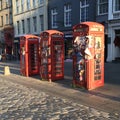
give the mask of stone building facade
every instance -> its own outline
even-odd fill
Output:
[[[109,0],[109,8],[108,23],[108,55],[107,60],[110,61],[115,60],[119,60],[120,62],[120,0]]]
[[[1,53],[0,54],[4,53],[10,55],[11,55],[13,50],[13,46],[14,30],[13,26],[12,11],[12,0],[0,0],[0,44],[1,42],[0,49],[1,49],[0,52],[3,52]]]
[[[47,19],[48,21],[47,14],[47,0],[36,0],[38,1],[34,0],[12,0],[13,10],[13,18],[14,34],[14,38],[15,54],[17,55],[20,48],[19,49],[20,45],[19,46],[20,42],[20,36],[27,34],[33,34],[39,36],[41,32],[47,29],[48,29],[48,23]]]
[[[108,0],[74,0],[76,1],[70,0],[49,0],[48,5],[48,25],[49,23],[48,28],[51,29],[56,29],[64,33],[65,37],[65,55],[68,59],[70,57],[69,53],[70,54],[72,50],[72,39],[73,41],[72,32],[72,28],[75,24],[79,24],[81,22],[87,21],[91,21],[98,22],[104,25],[105,27],[105,60],[107,56],[107,33],[108,35],[107,31],[108,23],[107,25],[108,17]]]

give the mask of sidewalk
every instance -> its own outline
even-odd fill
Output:
[[[19,61],[12,61],[14,62],[0,63],[0,67],[1,73],[0,75],[1,79],[5,79],[9,82],[10,81],[16,84],[20,84],[32,89],[39,91],[40,91],[50,94],[48,95],[56,96],[67,99],[73,101],[73,103],[85,105],[89,107],[95,108],[95,109],[110,113],[113,115],[120,116],[120,77],[119,75],[120,63],[105,63],[105,83],[104,87],[101,87],[91,91],[88,91],[84,89],[77,88],[73,89],[71,86],[72,76],[72,61],[65,61],[65,79],[63,80],[61,80],[50,83],[47,81],[41,81],[39,76],[27,77],[20,76],[19,71]],[[7,76],[2,76],[3,72],[2,72],[5,65],[7,65],[10,67],[11,75]],[[112,120],[114,119],[109,119]]]

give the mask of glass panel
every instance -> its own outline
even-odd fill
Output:
[[[24,69],[25,67],[25,47],[23,47],[25,46],[21,47],[21,69]]]
[[[115,11],[119,11],[120,9],[120,0],[116,0],[115,3]]]
[[[31,56],[30,55],[30,60],[31,64],[30,62],[31,68],[31,70],[36,70],[38,66],[37,65],[38,58],[37,51],[37,44],[30,44],[30,48],[29,48]]]
[[[62,42],[60,41],[53,41],[53,46],[54,44],[53,48],[54,47],[53,51],[54,49],[54,58],[53,56],[54,59],[53,60],[55,64],[54,68],[53,66],[54,70],[53,68],[55,75],[59,75],[62,74],[62,53],[63,55],[62,50]]]
[[[80,18],[81,20],[80,19],[81,22],[88,21],[88,15],[89,9],[89,5],[87,0],[86,1],[84,0],[81,1],[81,5],[80,8],[81,6],[80,11]]]
[[[65,5],[64,8],[64,25],[67,26],[71,26],[71,5],[69,4],[67,5]]]
[[[94,69],[94,80],[100,80],[101,78],[101,66],[102,68],[101,63],[101,48],[102,46],[101,41],[101,37],[95,37],[95,56]]]
[[[51,22],[52,28],[56,28],[57,26],[57,9],[55,8],[51,10]]]
[[[98,10],[99,14],[109,13],[108,12],[108,0],[100,0],[98,1],[98,5],[99,9],[98,8],[99,12]]]

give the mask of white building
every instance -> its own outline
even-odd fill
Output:
[[[14,30],[14,34],[15,38],[17,38],[23,35],[24,34],[30,34],[39,35],[40,33],[41,32],[47,29],[48,29],[48,25],[47,12],[47,0],[12,0],[13,8],[13,18]]]
[[[111,61],[117,59],[119,59],[120,57],[120,45],[119,47],[120,43],[120,0],[109,0],[109,8],[108,12],[109,10],[108,21],[108,54],[107,61]],[[114,42],[116,42],[118,46],[115,46]],[[116,41],[117,39],[117,43]]]

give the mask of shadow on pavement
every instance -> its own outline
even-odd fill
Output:
[[[8,61],[4,62],[0,62],[0,74],[4,74],[4,70],[5,66],[8,66],[10,70],[10,73],[20,75],[20,66],[19,61]]]
[[[120,74],[119,70],[120,72],[120,63],[116,62],[118,63],[113,62],[115,63],[109,62],[111,63],[105,63],[104,73],[105,83],[117,85],[120,85],[120,75],[118,74]],[[72,73],[73,75],[72,66],[72,62],[66,62],[64,63],[65,67],[64,74],[64,79],[62,80],[57,80],[53,82],[58,83],[64,86],[64,85],[66,86],[71,85],[72,81]],[[10,70],[11,73],[14,74],[20,75],[20,61],[9,61],[5,62],[0,62],[0,74],[4,74],[4,68],[5,66],[9,66]],[[32,76],[32,77],[40,80],[40,76],[38,75],[34,75],[36,76]]]
[[[113,84],[116,85],[120,85],[120,62],[115,63],[114,61],[113,63],[111,62],[109,63],[105,63],[105,83]]]
[[[91,91],[86,91],[88,90],[78,88],[74,88],[75,89],[79,92],[80,91],[84,92],[90,95],[100,96],[101,97],[108,98],[112,100],[120,101],[120,97],[118,97],[119,94],[117,93],[118,88],[120,91],[119,85],[120,87],[120,74],[119,76],[120,72],[119,73],[120,69],[120,63],[105,63],[105,84],[104,86]],[[64,74],[65,75],[63,80],[57,80],[53,82],[57,84],[60,86],[67,88],[71,88],[71,89],[73,88],[72,85],[72,62],[66,62],[64,63],[65,67]],[[18,61],[9,61],[11,62],[7,61],[9,62],[0,62],[0,74],[4,74],[4,68],[5,66],[9,66],[10,68],[10,72],[13,74],[20,75],[20,62]],[[31,77],[34,78],[37,80],[41,80],[40,77],[40,75],[36,75],[34,76]],[[116,94],[117,92],[116,96],[114,94],[116,88]],[[113,88],[113,92],[112,90]]]

